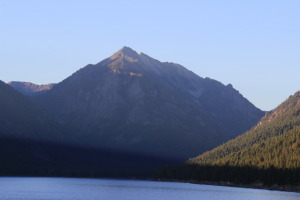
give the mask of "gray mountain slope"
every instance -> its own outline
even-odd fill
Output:
[[[185,159],[191,157],[215,147],[249,129],[260,120],[264,113],[252,104],[230,85],[226,86],[214,80],[207,78],[202,78],[180,65],[156,60],[142,53],[138,54],[128,47],[124,47],[113,55],[97,64],[84,67],[57,85],[47,93],[35,97],[35,101],[59,122],[64,125],[72,128],[74,134],[81,136],[83,145],[95,146],[109,149],[143,153],[153,155],[158,155],[170,158]]]

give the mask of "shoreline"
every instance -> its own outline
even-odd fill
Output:
[[[247,184],[239,184],[228,182],[216,182],[202,181],[190,180],[170,179],[166,179],[140,178],[134,178],[136,177],[129,178],[125,178],[119,177],[121,178],[111,177],[87,177],[57,176],[4,176],[0,176],[0,178],[69,178],[96,179],[100,179],[121,180],[129,180],[136,181],[134,180],[147,181],[167,182],[180,183],[187,183],[201,185],[219,186],[232,187],[241,188],[256,189],[260,189],[274,191],[289,192],[300,193],[300,184],[296,186],[286,185],[281,185],[283,186],[277,185],[268,186],[261,184],[263,183]]]
[[[290,192],[300,193],[300,185],[295,186],[285,185],[279,186],[281,185],[274,185],[268,186],[261,184],[263,183],[247,184],[239,184],[228,182],[213,182],[203,181],[189,180],[169,179],[153,179],[154,181],[165,182],[171,182],[188,183],[202,185],[220,186],[235,187],[241,188],[256,189],[260,189],[273,191]]]

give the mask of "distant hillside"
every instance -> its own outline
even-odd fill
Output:
[[[300,92],[296,93],[290,97],[276,109],[266,114],[255,128],[231,141],[228,142],[215,149],[188,161],[188,163],[195,164],[224,165],[231,166],[253,166],[261,168],[266,168],[271,167],[284,169],[295,168],[300,168]]]
[[[61,126],[56,122],[47,114],[40,108],[26,97],[21,94],[17,91],[8,85],[1,81],[0,82],[0,137],[21,138],[40,140],[55,141],[62,140],[66,135]]]
[[[43,85],[38,85],[33,83],[27,82],[12,81],[7,83],[9,85],[20,92],[21,93],[27,96],[33,96],[41,94],[46,92],[52,89],[52,88],[56,85],[52,83]]]
[[[300,92],[297,92],[274,110],[266,114],[256,126],[244,134],[220,146],[197,157],[189,160],[183,166],[168,169],[163,173],[170,173],[166,177],[193,180],[225,181],[250,183],[261,182],[268,184],[300,184]],[[210,178],[203,173],[209,174],[214,173]]]
[[[60,123],[66,127],[70,128],[74,134],[81,135],[81,141],[84,145],[134,153],[138,152],[147,155],[178,159],[183,160],[213,148],[249,129],[258,122],[264,113],[252,104],[230,85],[226,86],[217,81],[207,78],[202,78],[178,64],[158,61],[143,53],[139,54],[128,47],[124,47],[113,55],[94,65],[88,65],[56,85],[52,90],[36,97],[35,101]]]

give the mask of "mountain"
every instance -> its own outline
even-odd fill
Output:
[[[87,176],[97,177],[96,176],[124,177],[150,176],[153,170],[155,170],[160,166],[166,164],[174,163],[174,161],[141,155],[138,153],[132,154],[121,152],[104,150],[100,148],[96,148],[80,147],[78,144],[80,139],[67,129],[65,129],[29,99],[0,80],[0,176]]]
[[[63,140],[64,134],[65,134],[61,125],[56,122],[47,114],[35,104],[28,99],[24,96],[8,85],[1,81],[0,82],[0,137],[17,138],[32,139],[37,140],[56,141]]]
[[[43,85],[38,85],[33,83],[27,82],[12,81],[7,83],[9,85],[21,93],[27,96],[33,96],[41,94],[47,92],[47,91],[52,89],[55,84],[52,83]]]
[[[261,120],[256,127],[244,134],[218,147],[195,158],[188,161],[189,163],[194,164],[224,165],[233,166],[250,166],[262,168],[267,168],[272,167],[281,169],[300,168],[300,91],[291,96],[273,111],[267,113]]]
[[[268,185],[299,185],[300,175],[300,92],[297,92],[275,109],[267,113],[260,121],[257,125],[247,132],[228,142],[214,149],[194,158],[188,160],[184,165],[173,168],[164,169],[165,171],[161,172],[160,176],[170,178],[175,178],[187,180],[210,181],[219,182],[248,183],[260,183]],[[208,175],[214,173],[213,177]]]
[[[72,129],[73,134],[82,138],[81,143],[86,146],[100,147],[106,149],[133,153],[138,152],[142,154],[183,160],[213,148],[249,129],[260,120],[264,113],[252,104],[230,85],[226,86],[217,81],[207,78],[202,78],[178,64],[158,61],[143,53],[139,54],[128,47],[124,47],[110,57],[94,65],[89,64],[58,84],[46,93],[37,96],[33,99],[50,115],[63,125]]]

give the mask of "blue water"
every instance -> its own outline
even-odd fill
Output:
[[[255,189],[235,188],[231,187],[215,186],[168,182],[143,181],[125,180],[101,179],[62,178],[18,178],[4,177],[0,179],[0,200],[161,200],[200,200],[283,200],[300,200],[300,193],[284,192]]]

